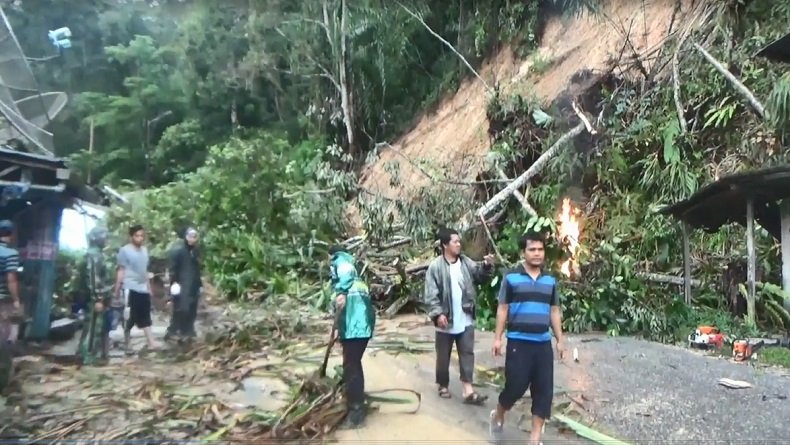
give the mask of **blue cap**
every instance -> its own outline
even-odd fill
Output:
[[[0,220],[0,230],[13,231],[14,227],[14,225],[12,221],[5,219],[7,220]]]

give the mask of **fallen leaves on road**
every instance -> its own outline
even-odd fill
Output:
[[[320,350],[327,342],[328,323],[309,310],[273,302],[255,308],[229,307],[211,325],[204,341],[191,347],[177,347],[132,358],[113,359],[108,366],[80,368],[63,359],[61,364],[48,357],[29,356],[16,359],[16,377],[6,402],[0,401],[0,416],[4,420],[0,430],[0,440],[80,440],[103,441],[141,439],[154,439],[158,441],[211,440],[314,439],[333,431],[346,414],[338,378],[320,378],[313,372],[321,361]],[[424,351],[428,347],[420,342],[380,338],[371,343],[371,349],[394,351]],[[256,381],[257,393],[249,395],[247,385]]]

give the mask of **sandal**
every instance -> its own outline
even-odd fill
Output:
[[[482,395],[476,392],[473,392],[468,395],[464,397],[464,403],[474,405],[482,405],[488,398],[488,396]]]
[[[440,398],[450,399],[451,397],[451,395],[448,388],[446,387],[440,387],[438,391],[438,394]]]

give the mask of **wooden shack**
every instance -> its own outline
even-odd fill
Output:
[[[754,236],[755,224],[759,224],[780,243],[781,247],[783,288],[786,292],[790,292],[790,166],[778,166],[765,169],[745,172],[729,175],[703,187],[687,199],[661,209],[660,213],[672,216],[683,223],[684,261],[684,284],[686,300],[689,304],[691,300],[691,264],[688,232],[690,228],[698,228],[713,233],[726,224],[736,223],[746,227],[747,273],[747,321],[753,325],[755,320],[756,249]],[[785,299],[785,307],[790,311],[790,299]]]
[[[27,340],[45,340],[49,334],[51,309],[56,277],[56,264],[61,217],[64,208],[71,206],[73,201],[81,192],[81,186],[69,183],[70,172],[63,160],[53,156],[36,154],[15,150],[7,146],[0,146],[0,219],[8,219],[14,222],[16,229],[14,244],[19,251],[22,264],[20,280],[20,289],[28,321],[25,325],[24,335]]]

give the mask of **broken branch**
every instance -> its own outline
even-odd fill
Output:
[[[707,51],[703,47],[696,43],[694,43],[695,48],[703,55],[705,59],[715,67],[733,86],[751,105],[757,112],[761,118],[765,118],[765,108],[748,88],[741,82],[725,67]]]
[[[681,37],[677,47],[674,52],[672,61],[673,67],[673,93],[676,110],[677,111],[681,134],[686,134],[688,131],[688,125],[685,118],[685,114],[680,95],[679,53],[688,35],[688,27]]]
[[[655,273],[639,272],[635,275],[641,279],[657,283],[679,285],[684,285],[684,278],[672,275]],[[694,287],[702,286],[700,280],[692,279],[690,284]]]
[[[580,119],[585,126],[586,130],[591,134],[597,134],[597,130],[594,129],[589,121],[578,106],[574,100],[572,103],[572,107],[574,111]]]
[[[406,8],[402,3],[398,2],[398,5],[408,14],[416,20],[432,35],[439,40],[453,52],[464,64],[483,85],[490,94],[494,94],[494,91],[469,63],[462,54],[461,54],[446,40],[437,33],[431,29],[419,15]]]
[[[533,207],[529,204],[527,199],[525,195],[523,195],[519,190],[514,190],[513,195],[518,199],[521,204],[523,209],[531,216],[536,216],[537,214]],[[500,178],[504,180],[509,182],[511,180],[507,176],[501,169],[497,169],[497,173]]]
[[[480,220],[487,236],[489,241],[491,244],[495,252],[495,254],[500,264],[506,265],[506,262],[502,256],[490,231],[484,216],[483,215],[479,215]]]

